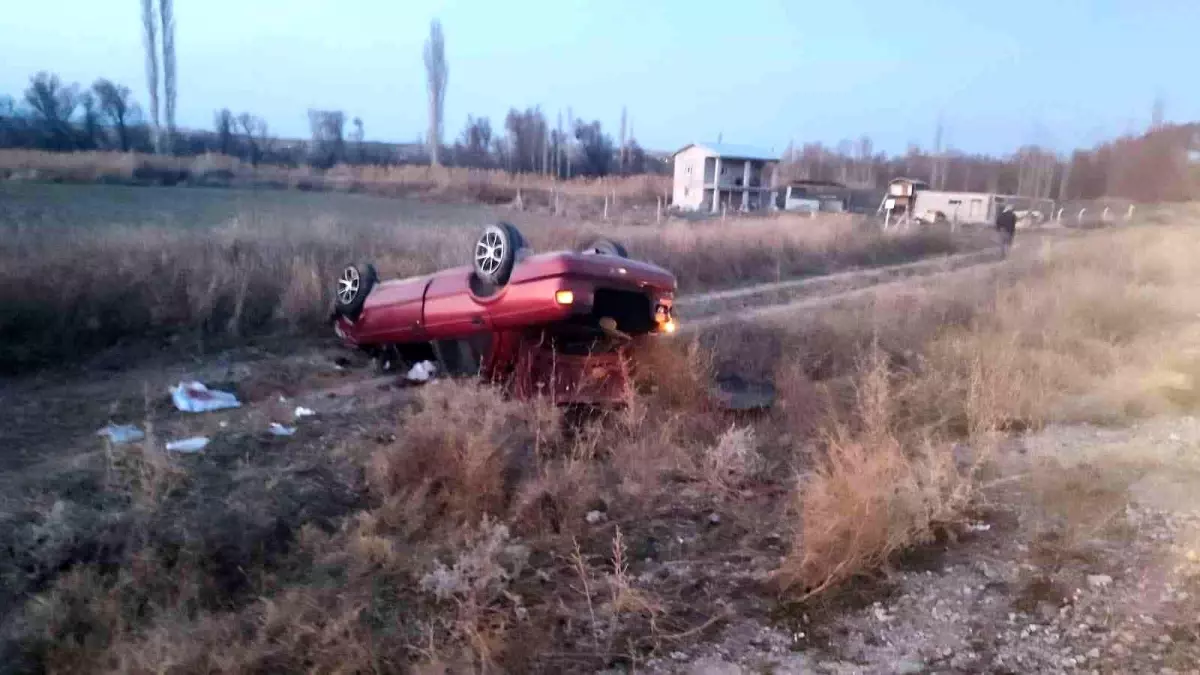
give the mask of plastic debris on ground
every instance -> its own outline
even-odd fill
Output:
[[[294,418],[299,419],[305,417],[313,416],[316,414],[314,410],[301,406],[297,406],[293,413]]]
[[[269,433],[276,436],[290,436],[296,433],[296,427],[288,427],[281,424],[273,422],[270,425],[268,429]]]
[[[97,435],[105,437],[114,444],[124,444],[136,442],[145,438],[144,432],[134,425],[122,425],[110,424],[97,431]]]
[[[436,367],[434,363],[426,360],[414,364],[409,370],[405,378],[411,382],[423,383],[429,381],[436,371]]]
[[[205,437],[192,437],[169,442],[165,446],[167,451],[183,453],[196,453],[202,451],[209,443],[209,439]]]
[[[241,404],[233,393],[208,389],[204,384],[194,381],[181,382],[170,390],[173,403],[177,409],[184,412],[199,413],[239,407]]]

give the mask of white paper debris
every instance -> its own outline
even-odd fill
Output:
[[[414,364],[407,373],[406,378],[408,381],[421,383],[426,382],[431,378],[436,371],[436,367],[433,362],[426,360]]]
[[[296,427],[287,427],[279,423],[272,422],[269,427],[268,431],[273,435],[278,436],[290,436],[296,433]]]
[[[98,430],[97,435],[105,437],[114,444],[124,444],[136,442],[143,439],[146,435],[139,428],[133,425],[117,425],[112,423]]]
[[[209,443],[209,439],[205,437],[192,437],[169,442],[165,446],[167,451],[183,453],[194,453],[202,451]]]
[[[204,384],[194,381],[189,382],[180,382],[177,386],[170,389],[173,403],[178,410],[185,412],[198,413],[240,407],[240,403],[234,394],[226,392],[208,389]]]
[[[294,418],[299,419],[305,417],[313,416],[316,414],[314,410],[301,406],[297,406],[294,411]]]

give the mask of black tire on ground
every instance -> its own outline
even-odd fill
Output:
[[[335,284],[334,293],[334,309],[336,313],[354,320],[360,314],[366,299],[371,290],[378,280],[378,275],[373,265],[369,264],[351,264],[344,267]]]
[[[525,242],[519,230],[510,223],[501,222],[486,227],[475,242],[471,257],[475,274],[480,280],[497,287],[506,284],[517,259],[518,251],[525,247]]]
[[[624,246],[617,242],[603,238],[597,238],[590,241],[580,248],[579,252],[585,254],[593,254],[615,256],[613,257],[629,258],[628,253]]]

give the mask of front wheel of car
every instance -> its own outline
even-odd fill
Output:
[[[477,277],[488,284],[496,286],[502,286],[507,283],[517,259],[518,253],[525,245],[522,235],[516,227],[508,223],[503,222],[487,226],[476,241],[472,256],[472,264]]]
[[[624,258],[629,258],[628,253],[624,246],[617,242],[603,238],[598,238],[590,241],[580,248],[579,252],[585,254],[606,255]]]
[[[339,275],[334,288],[334,307],[336,313],[351,319],[356,319],[361,312],[367,296],[377,281],[378,276],[372,264],[350,264],[343,268]]]

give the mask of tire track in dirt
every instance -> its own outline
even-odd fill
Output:
[[[680,333],[689,333],[736,321],[752,321],[776,315],[858,301],[879,292],[901,288],[907,284],[990,269],[999,265],[1002,260],[998,250],[988,250],[878,269],[844,273],[796,282],[784,282],[720,293],[682,298]]]

